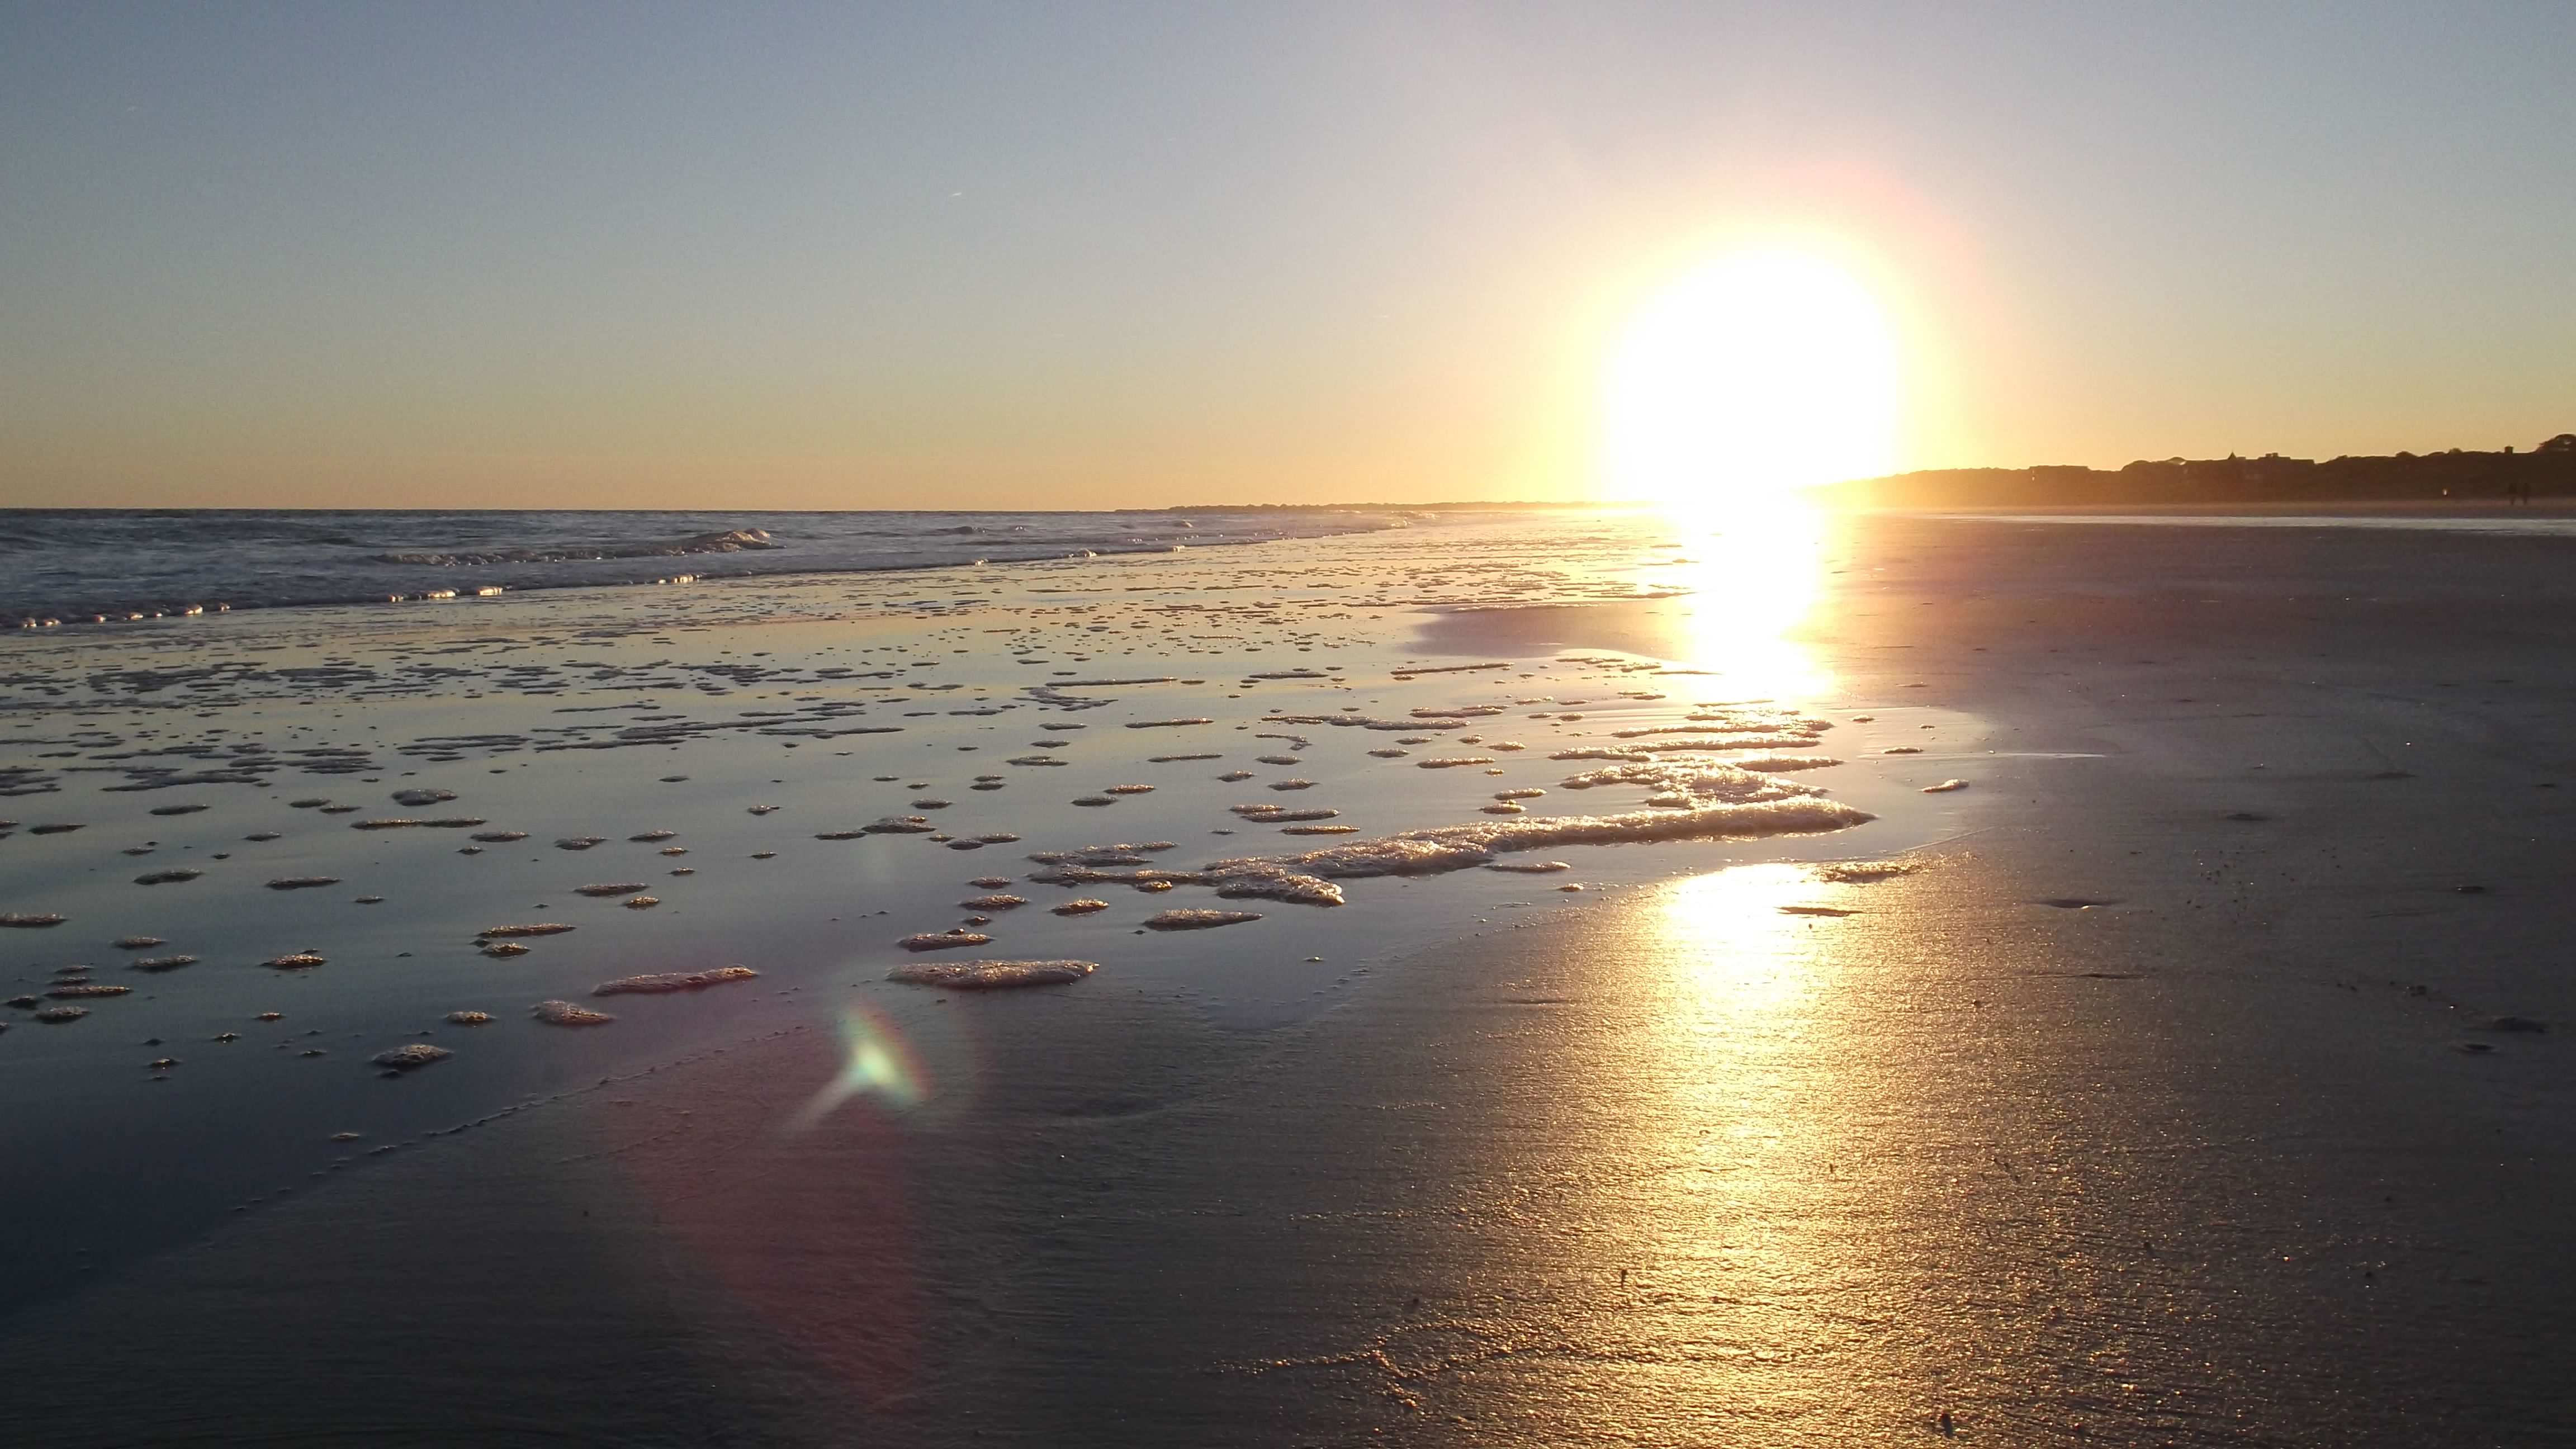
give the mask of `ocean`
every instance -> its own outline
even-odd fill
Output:
[[[1259,511],[1232,513],[851,511],[816,512],[0,509],[0,620],[42,626],[246,608],[469,596],[496,591],[647,584],[675,579],[873,571],[1148,552],[1361,532],[1398,525],[1388,513]]]

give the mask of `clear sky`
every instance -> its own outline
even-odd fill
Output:
[[[2536,3],[1554,3],[657,3],[649,2],[0,3],[0,505],[958,507],[1587,496],[1595,489],[1597,378],[1625,320],[1695,262],[1754,242],[1831,256],[1881,297],[1906,352],[1905,464],[2119,463],[2138,457],[2528,447],[2576,421],[2576,4]]]

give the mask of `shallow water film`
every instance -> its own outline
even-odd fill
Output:
[[[2318,602],[2390,543],[2248,530],[2309,622],[2275,676],[2197,637],[2210,547],[2006,522],[1569,516],[1453,518],[1237,548],[181,616],[23,632],[8,640],[0,808],[3,1345],[30,1373],[14,1428],[24,1443],[538,1443],[1818,1443],[1941,1435],[2013,1442],[2346,1443],[2439,1407],[2471,1434],[2540,1443],[2552,1398],[2500,1384],[2566,1332],[2492,1264],[2551,1261],[2507,1209],[2566,1162],[2529,1115],[2557,1100],[2563,988],[2434,971],[2408,931],[2538,928],[2510,873],[2461,853],[2438,885],[2398,878],[2350,842],[2388,837],[2412,781],[2440,772],[2443,698],[2403,707],[2404,761],[2346,758],[2393,717],[2391,624]],[[2525,1144],[2478,1203],[2411,1209],[2424,1179],[2360,1150],[2374,1136]],[[2443,1328],[2474,1348],[2337,1402],[2331,1372]],[[2358,670],[2310,727],[2245,723]],[[2445,549],[2555,549],[2555,540],[2457,537]],[[2432,1131],[2423,1103],[2495,1134]]]

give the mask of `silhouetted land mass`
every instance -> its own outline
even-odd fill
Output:
[[[2320,503],[2381,500],[2504,500],[2576,497],[2576,433],[2556,435],[2531,451],[2480,452],[2457,449],[2421,455],[2343,456],[2321,461],[2272,455],[2251,458],[2140,460],[2113,471],[2070,466],[1928,470],[1849,482],[1819,491],[1844,505],[1887,508],[2272,503]]]

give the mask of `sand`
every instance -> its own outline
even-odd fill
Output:
[[[332,1090],[311,1125],[324,1160],[312,1191],[270,1193],[236,1223],[112,1258],[8,1319],[13,1429],[37,1444],[319,1439],[357,1424],[397,1443],[1841,1443],[1957,1435],[1996,1443],[2549,1443],[2566,1441],[2570,1024],[2555,825],[2569,755],[2569,585],[2556,541],[1876,520],[1839,537],[1808,647],[1831,674],[1809,703],[1843,765],[1801,775],[1880,818],[1838,833],[1755,841],[1554,847],[1591,891],[1558,897],[1564,872],[1349,881],[1351,903],[1168,936],[1133,933],[1200,887],[1061,917],[1070,889],[994,921],[1012,957],[1072,956],[1103,966],[1076,990],[949,994],[879,982],[906,931],[941,932],[1003,846],[954,857],[921,834],[802,845],[777,863],[729,863],[632,918],[598,909],[526,958],[486,963],[463,944],[489,922],[589,904],[549,883],[440,913],[442,986],[337,1058],[246,1041],[122,1090],[173,1102],[255,1046],[286,1092],[339,1070],[374,1095]],[[1474,769],[1297,766],[1369,836],[1481,820],[1497,788],[1556,788],[1572,733],[1683,724],[1724,690],[1656,663],[1696,668],[1689,604],[1674,599],[1401,615],[1409,688],[1282,713],[1392,719],[1495,695],[1559,697],[1500,783]],[[433,1013],[580,990],[676,927],[763,978],[728,992],[643,1001],[599,1033],[502,1020],[433,1070],[379,1082],[369,1056]],[[297,994],[268,1033],[339,1013],[410,968],[298,921],[261,950],[208,950],[157,915],[23,933],[166,936],[211,964],[154,981]],[[1011,850],[1210,864],[1277,830],[1229,815],[1237,785],[1068,806]],[[592,828],[673,829],[714,860],[714,807],[744,813],[721,760],[692,758],[688,786]],[[785,931],[842,851],[944,865]],[[39,1092],[11,1161],[101,1110]],[[152,1236],[115,1198],[49,1249]],[[1090,789],[1132,779],[1137,753],[1056,751]],[[130,1007],[0,1039],[0,1070]],[[135,1129],[172,1179],[204,1172],[166,1126]],[[291,974],[244,965],[309,941],[330,964]],[[1591,674],[1542,687],[1449,663]],[[860,955],[861,970],[812,969],[800,942]],[[763,839],[801,841],[810,786]],[[877,812],[925,797],[897,775]]]

